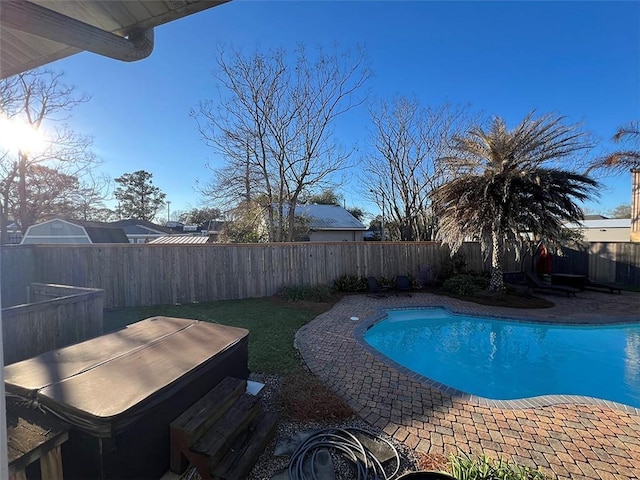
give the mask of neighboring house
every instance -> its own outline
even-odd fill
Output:
[[[23,237],[20,229],[16,222],[11,220],[6,224],[7,238],[7,244],[20,244]]]
[[[122,228],[130,242],[135,244],[152,242],[152,240],[171,234],[172,230],[169,228],[161,226],[145,220],[131,219],[126,219],[108,223],[109,226]]]
[[[605,217],[593,218],[595,216],[589,216],[590,219],[586,219],[578,223],[565,224],[567,228],[580,231],[583,235],[585,242],[631,242],[631,219],[610,219]]]
[[[382,240],[382,229],[378,227],[370,227],[364,232],[363,239],[366,241],[378,241]],[[385,235],[388,235],[387,229],[385,229]]]
[[[148,243],[155,245],[159,244],[184,245],[204,244],[212,242],[211,237],[207,236],[197,235],[182,235],[174,234],[156,238]]]
[[[175,221],[165,222],[165,227],[170,230],[170,233],[187,234],[197,234],[199,235],[204,233],[203,230],[206,230],[206,226],[191,224],[186,224],[179,222]]]
[[[309,241],[363,241],[363,237],[364,233],[367,229],[364,224],[357,219],[341,206],[337,205],[324,205],[313,204],[309,205],[300,205],[296,206],[296,216],[307,218],[309,222]]]
[[[165,228],[169,230],[172,233],[199,236],[209,236],[210,241],[205,243],[217,242],[226,222],[222,221],[211,220],[200,225],[186,225],[180,222],[174,221],[165,223]]]
[[[25,233],[23,238],[20,244],[80,244],[103,243],[130,243],[122,228],[113,227],[100,222],[90,222],[71,220],[66,220],[55,218],[41,223],[30,226]]]

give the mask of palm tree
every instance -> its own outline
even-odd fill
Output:
[[[627,125],[620,127],[612,138],[616,142],[629,141],[628,145],[638,147],[634,149],[628,149],[615,152],[597,160],[588,169],[608,169],[619,173],[627,171],[630,169],[640,169],[640,121],[632,121]]]
[[[453,155],[443,158],[454,179],[434,191],[433,200],[439,224],[437,238],[450,246],[453,252],[458,250],[464,240],[479,240],[484,257],[491,257],[491,279],[489,289],[494,292],[503,290],[502,261],[504,250],[514,247],[517,255],[527,236],[535,238],[559,239],[563,223],[582,220],[582,211],[576,202],[586,200],[599,184],[587,176],[562,169],[559,163],[590,147],[585,136],[576,125],[563,125],[562,118],[549,115],[534,120],[532,111],[514,130],[508,130],[502,118],[495,118],[486,132],[482,127],[475,127],[465,136],[452,137]]]

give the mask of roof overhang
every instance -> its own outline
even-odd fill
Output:
[[[124,0],[94,1],[72,0],[1,0],[0,5],[0,78],[4,78],[29,70],[83,51],[88,51],[126,62],[136,61],[149,56],[153,49],[153,29],[157,26],[224,3],[230,0]]]

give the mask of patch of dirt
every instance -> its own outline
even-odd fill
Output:
[[[499,294],[487,292],[480,292],[469,299],[469,300],[479,304],[512,308],[533,309],[551,308],[556,304],[546,299],[525,294],[517,294],[508,292]]]
[[[486,291],[479,292],[473,296],[466,296],[456,295],[434,287],[425,287],[420,291],[446,296],[457,299],[484,305],[512,308],[533,309],[552,308],[555,304],[549,300],[531,295],[525,292],[513,291],[509,291],[502,293],[494,293]]]
[[[285,377],[281,389],[278,394],[279,411],[283,419],[296,422],[332,422],[345,420],[353,418],[355,414],[345,401],[325,386],[315,377],[305,370],[301,369]]]
[[[449,463],[447,459],[444,455],[438,454],[430,454],[415,452],[416,460],[417,465],[420,470],[429,471],[449,471]]]
[[[473,296],[463,296],[450,293],[437,287],[424,287],[418,292],[432,293],[484,305],[523,309],[540,309],[553,307],[555,304],[550,300],[532,295],[524,290],[509,289],[505,292],[501,293],[496,293],[485,291],[479,292]],[[330,300],[326,302],[316,302],[300,300],[291,302],[278,295],[264,298],[275,304],[290,307],[294,306],[314,313],[318,315],[329,310],[347,294],[338,292],[339,293],[333,293]]]
[[[344,297],[343,295],[335,293],[331,295],[330,301],[324,302],[316,302],[303,300],[289,301],[279,295],[275,295],[268,297],[264,297],[264,299],[274,304],[286,307],[293,307],[306,310],[317,314],[318,315],[329,310]]]

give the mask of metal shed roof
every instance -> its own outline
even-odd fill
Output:
[[[198,236],[176,235],[170,235],[168,236],[159,237],[149,242],[149,244],[204,244],[209,243],[209,236]]]
[[[11,76],[85,50],[123,61],[134,61],[147,57],[153,51],[153,28],[157,26],[224,3],[229,0],[172,0],[168,1],[150,0],[111,1],[69,0],[54,1],[46,0],[1,0],[0,5],[0,78]]]
[[[338,205],[329,205],[311,204],[309,205],[297,205],[295,211],[296,215],[305,217],[309,219],[310,225],[311,230],[366,230],[365,225],[348,212],[346,209]]]

